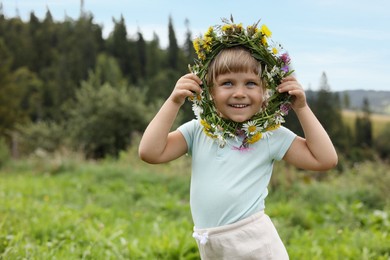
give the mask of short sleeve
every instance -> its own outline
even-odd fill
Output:
[[[297,135],[290,130],[282,126],[277,129],[273,131],[272,130],[272,135],[270,136],[269,143],[270,154],[271,158],[277,160],[281,160],[284,156],[288,150]]]
[[[193,146],[193,143],[195,132],[197,122],[195,119],[188,122],[183,124],[184,125],[179,126],[177,130],[181,132],[183,135],[186,141],[188,148],[188,152],[191,154]]]

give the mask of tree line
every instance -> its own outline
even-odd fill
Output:
[[[49,9],[42,20],[32,12],[28,21],[23,21],[18,17],[6,18],[0,7],[0,136],[4,147],[11,150],[14,156],[20,156],[41,149],[50,153],[65,147],[79,151],[91,158],[101,158],[109,155],[116,156],[131,145],[135,133],[141,133],[162,102],[167,98],[179,77],[188,71],[187,65],[193,63],[195,55],[192,45],[192,36],[187,19],[185,23],[187,27],[184,44],[178,45],[172,19],[169,17],[167,30],[169,42],[167,48],[161,48],[157,33],[150,42],[145,40],[141,31],[135,32],[136,37],[129,36],[123,15],[119,20],[113,19],[114,28],[107,38],[103,38],[102,27],[94,22],[92,14],[83,12],[77,20],[66,18],[62,22],[54,21]],[[369,107],[367,102],[367,112],[359,119],[354,132],[343,124],[341,113],[341,102],[336,94],[331,92],[324,72],[319,92],[307,91],[308,101],[340,151],[348,156],[361,157],[362,152],[375,145],[372,135]],[[185,104],[177,124],[193,118],[190,104]],[[295,117],[291,112],[287,119],[287,126],[300,134],[301,131]]]

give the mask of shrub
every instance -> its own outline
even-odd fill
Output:
[[[9,148],[4,139],[5,138],[0,138],[0,168],[6,164],[10,157],[10,153]]]
[[[144,101],[144,95],[140,90],[133,87],[114,87],[109,84],[105,84],[97,89],[88,83],[84,83],[82,87],[76,94],[76,101],[70,111],[70,117],[67,129],[71,134],[73,144],[83,150],[87,157],[92,158],[102,158],[108,155],[117,156],[120,151],[124,150],[131,144],[132,138],[132,133],[138,131],[143,131],[149,119],[148,115],[149,113]]]

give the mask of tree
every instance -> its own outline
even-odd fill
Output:
[[[340,99],[338,95],[331,92],[331,88],[328,82],[328,80],[325,72],[323,72],[320,82],[320,88],[313,106],[314,113],[315,113],[318,119],[325,128],[336,147],[344,150],[348,149],[349,143],[348,144],[347,128],[344,124],[342,119],[341,110]]]
[[[147,72],[146,74],[147,69],[146,68],[148,64],[147,54],[147,50],[146,43],[141,32],[138,32],[137,35],[138,35],[138,39],[136,43],[136,46],[138,62],[139,72],[140,72],[139,78],[144,79],[146,78]]]
[[[76,99],[68,108],[69,121],[67,125],[69,129],[68,130],[75,145],[83,150],[88,157],[93,158],[102,158],[108,155],[116,156],[122,150],[126,149],[131,144],[133,132],[144,130],[149,120],[150,113],[148,108],[145,104],[145,94],[138,88],[127,86],[119,71],[119,66],[114,59],[102,54],[99,58],[96,71],[90,72],[88,80],[82,82],[81,87],[76,93]],[[110,71],[105,71],[104,68],[112,67],[111,70],[112,74],[108,75]],[[99,81],[105,83],[98,85]],[[118,78],[112,76],[116,74]]]
[[[178,69],[179,51],[179,49],[174,30],[173,25],[172,17],[170,15],[169,19],[168,30],[169,43],[168,50],[168,67],[174,69]]]
[[[383,159],[387,159],[388,162],[390,159],[390,123],[387,123],[383,129],[379,134],[375,140],[375,147],[378,152],[380,157]]]
[[[370,117],[371,113],[368,99],[365,97],[363,100],[363,104],[362,109],[363,115],[356,118],[355,125],[355,142],[358,147],[365,148],[372,147],[373,142],[372,131],[372,123]]]
[[[186,34],[185,41],[183,49],[186,58],[186,62],[190,64],[192,64],[193,63],[196,56],[195,50],[193,46],[192,34],[190,30],[189,25],[190,24],[188,19],[186,19],[185,22],[186,30]]]
[[[343,107],[346,109],[350,109],[351,104],[350,103],[350,97],[348,93],[349,92],[345,92],[343,98]]]
[[[9,139],[13,130],[14,130],[17,123],[21,123],[25,121],[27,117],[20,107],[22,94],[20,90],[14,81],[14,77],[10,69],[11,67],[12,59],[11,54],[1,37],[0,40],[0,136],[5,136]]]
[[[136,76],[133,76],[134,72],[132,67],[131,62],[134,57],[129,56],[131,52],[130,48],[130,44],[127,38],[127,30],[124,18],[122,15],[119,21],[113,19],[114,25],[114,29],[107,40],[107,49],[110,55],[116,58],[120,67],[122,71],[123,75],[129,75],[129,79],[130,79],[134,82]]]
[[[96,64],[94,70],[89,70],[89,75],[87,81],[82,81],[81,85],[85,84],[86,82],[92,86],[96,89],[100,88],[102,85],[107,84],[114,86],[127,85],[127,81],[123,77],[123,75],[116,59],[106,54],[102,53],[98,55]]]
[[[164,54],[159,45],[159,38],[157,34],[153,32],[153,38],[151,42],[146,46],[147,48],[147,61],[148,61],[146,69],[147,77],[148,79],[154,77],[159,71],[162,67],[163,56]]]

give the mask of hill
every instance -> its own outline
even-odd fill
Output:
[[[355,110],[360,110],[362,106],[364,98],[368,99],[371,111],[375,113],[381,114],[385,114],[390,115],[390,91],[386,91],[364,90],[348,90],[346,91],[342,91],[336,92],[340,95],[340,99],[344,108]],[[350,104],[349,107],[345,107],[344,99],[346,95],[348,95]]]

